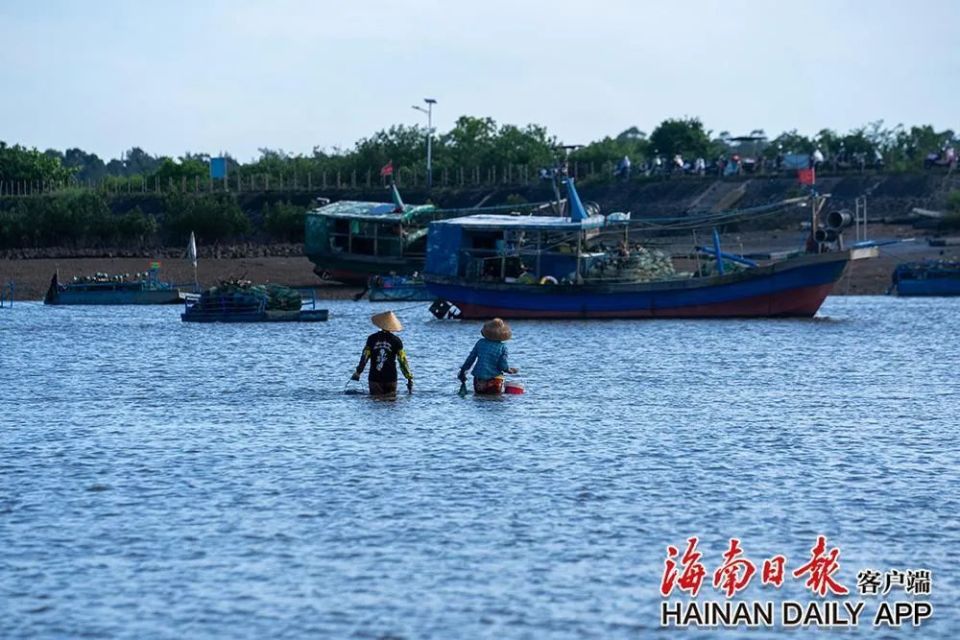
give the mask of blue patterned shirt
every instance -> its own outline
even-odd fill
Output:
[[[505,343],[481,338],[475,345],[460,369],[468,371],[475,361],[476,363],[472,373],[475,378],[486,380],[497,377],[509,369],[507,348]]]

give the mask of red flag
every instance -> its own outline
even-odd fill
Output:
[[[798,177],[800,184],[809,185],[815,184],[815,169],[813,167],[805,169],[798,169]]]
[[[385,165],[381,168],[380,172],[380,176],[383,177],[389,176],[393,174],[393,170],[392,160]]]

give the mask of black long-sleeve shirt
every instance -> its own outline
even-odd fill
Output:
[[[401,339],[390,332],[382,330],[369,336],[360,359],[357,369],[357,373],[362,373],[369,359],[370,362],[369,380],[373,382],[395,382],[397,378],[397,362],[399,361],[401,371],[407,380],[412,380],[413,376],[409,369],[408,363]]]

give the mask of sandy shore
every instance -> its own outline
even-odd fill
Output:
[[[201,259],[197,273],[202,286],[211,286],[224,279],[243,278],[259,283],[272,282],[296,287],[315,288],[318,297],[330,299],[351,297],[360,290],[323,281],[313,273],[311,261],[304,257],[254,257],[242,258]],[[880,258],[851,263],[842,279],[836,285],[834,293],[844,295],[874,295],[887,293],[893,268],[900,262],[930,258],[945,258],[960,259],[960,247],[933,248],[910,227],[877,226],[870,237],[881,239],[916,239],[882,248]],[[44,258],[0,260],[0,286],[12,281],[15,285],[17,300],[41,300],[53,274],[58,268],[62,281],[69,281],[74,276],[105,272],[111,274],[139,272],[149,268],[150,260],[143,258]],[[801,234],[797,230],[745,234],[724,240],[733,251],[751,252],[762,249],[777,250],[796,247]],[[163,280],[180,283],[193,283],[193,268],[186,260],[172,258],[161,260]],[[663,248],[669,252],[689,249],[689,240],[684,239],[685,247],[680,244],[664,243]]]

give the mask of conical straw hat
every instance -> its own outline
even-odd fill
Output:
[[[391,311],[373,315],[371,319],[373,324],[379,328],[386,331],[395,332],[401,331],[403,327],[396,315]]]
[[[504,341],[509,340],[512,336],[512,332],[508,324],[498,317],[483,324],[481,335],[489,340],[498,341]]]

